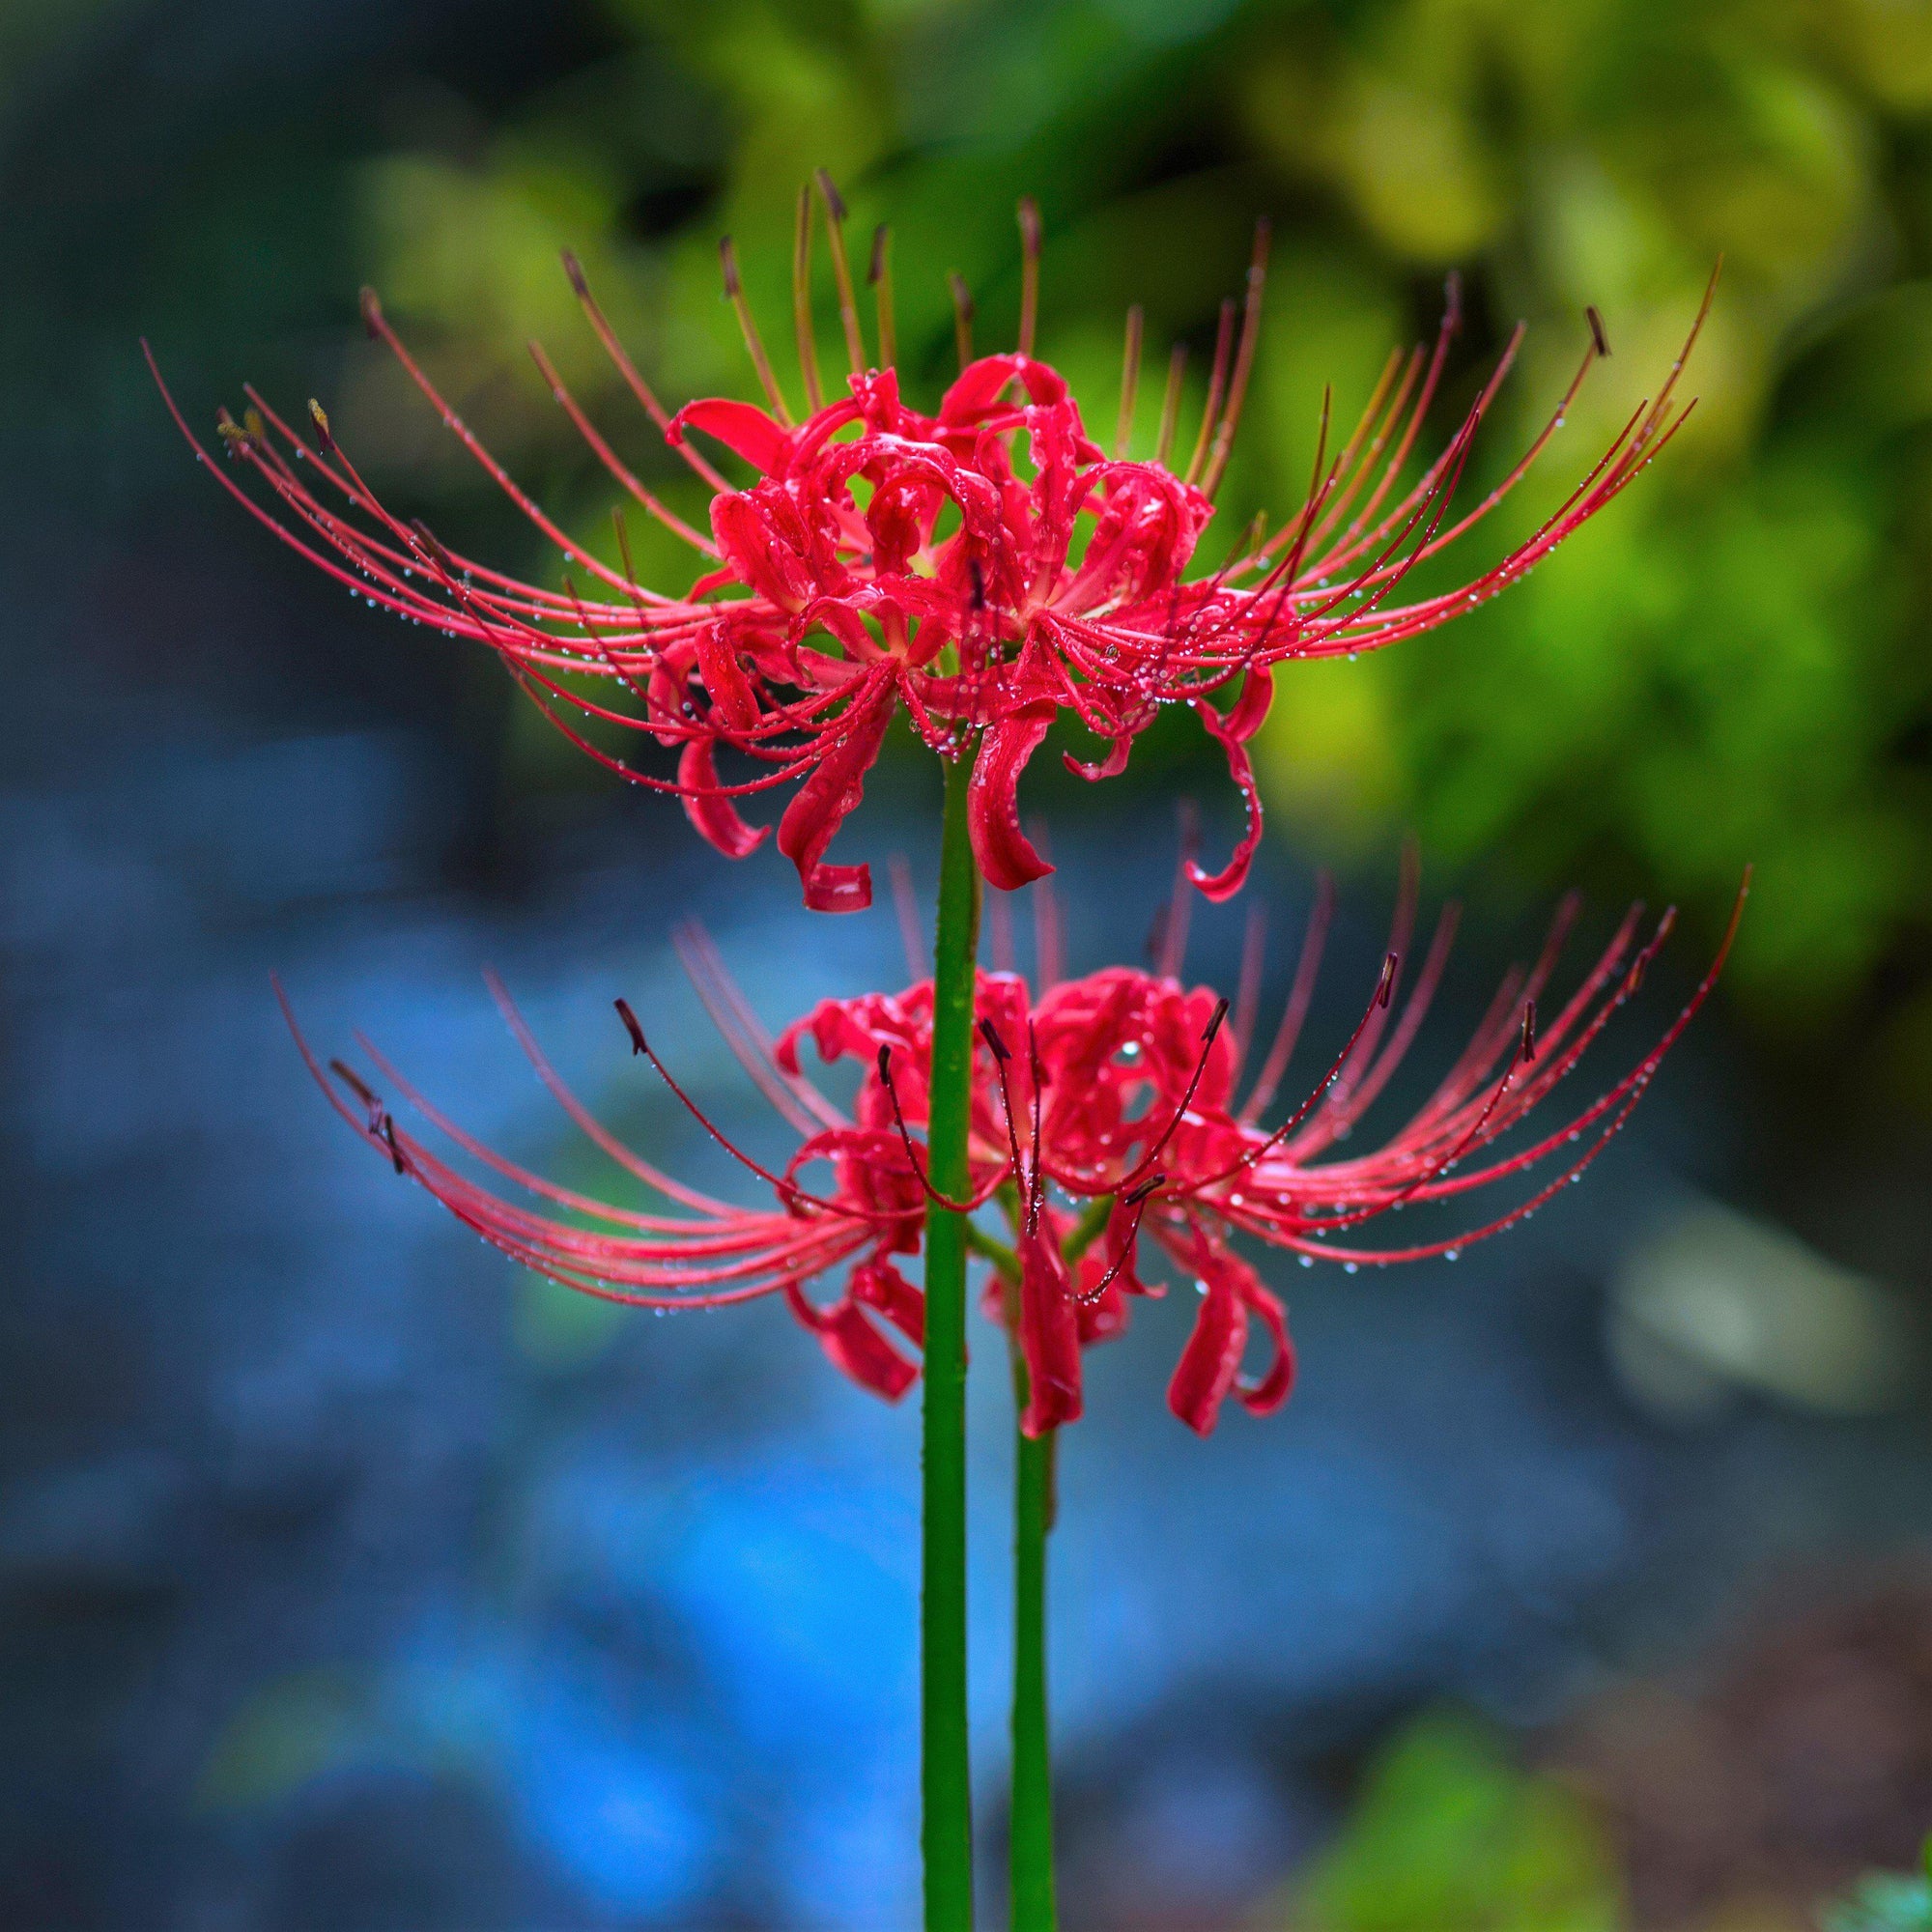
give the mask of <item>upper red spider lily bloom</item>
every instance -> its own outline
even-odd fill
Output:
[[[750,317],[727,239],[724,270],[768,406],[711,397],[668,414],[616,338],[572,257],[565,264],[591,326],[654,424],[713,493],[707,531],[684,523],[639,481],[532,343],[541,375],[621,490],[698,554],[701,574],[682,595],[637,583],[619,514],[620,570],[596,557],[526,495],[449,407],[366,291],[363,314],[459,440],[567,559],[560,589],[525,582],[458,553],[382,504],[312,404],[313,441],[295,431],[251,387],[242,422],[218,418],[228,456],[267,490],[266,503],[215,469],[225,486],[278,535],[370,603],[490,646],[566,736],[626,780],[680,797],[698,831],[729,857],[747,856],[769,832],[740,815],[744,797],[801,781],[778,823],[778,848],[798,867],[809,906],[854,911],[870,903],[869,868],[825,859],[898,708],[942,755],[972,756],[970,833],[983,877],[1010,890],[1052,869],[1020,831],[1017,787],[1024,768],[1063,711],[1105,743],[1097,762],[1065,761],[1089,780],[1116,775],[1162,705],[1187,703],[1223,749],[1247,809],[1246,831],[1226,866],[1192,877],[1212,899],[1239,890],[1261,832],[1248,743],[1265,718],[1279,663],[1369,650],[1437,626],[1516,580],[1631,483],[1685,420],[1672,399],[1682,362],[1529,539],[1458,589],[1401,602],[1406,575],[1490,514],[1545,448],[1605,338],[1593,309],[1590,347],[1551,418],[1499,485],[1453,522],[1449,510],[1475,434],[1517,353],[1520,327],[1444,448],[1411,475],[1408,467],[1461,318],[1455,283],[1434,347],[1391,355],[1353,431],[1330,453],[1326,417],[1307,500],[1269,537],[1260,521],[1206,574],[1196,561],[1243,409],[1259,334],[1268,230],[1260,228],[1238,333],[1236,302],[1224,302],[1203,417],[1185,463],[1175,452],[1185,348],[1173,351],[1153,458],[1126,460],[1140,359],[1141,312],[1130,312],[1118,433],[1110,455],[1091,435],[1063,376],[1032,354],[1037,299],[1037,216],[1023,203],[1024,281],[1018,350],[971,359],[971,306],[956,279],[961,373],[929,415],[906,401],[895,360],[886,230],[875,236],[879,356],[869,359],[856,305],[836,188],[820,176],[850,368],[845,395],[823,395],[810,313],[810,201],[801,195],[794,290],[806,414],[794,416]],[[565,714],[571,707],[678,749],[675,777],[651,775],[591,743]],[[696,443],[700,439],[743,461],[753,479],[736,488]],[[725,781],[720,750],[750,761],[751,775]]]
[[[1566,900],[1533,967],[1508,975],[1483,1022],[1422,1107],[1371,1152],[1338,1153],[1410,1047],[1440,978],[1456,922],[1446,910],[1401,1006],[1396,1003],[1414,920],[1416,873],[1406,866],[1385,966],[1360,1021],[1307,1097],[1273,1128],[1264,1125],[1307,1012],[1330,909],[1323,887],[1280,1024],[1258,1072],[1239,1097],[1259,959],[1252,952],[1238,1014],[1209,987],[1181,984],[1178,917],[1155,971],[1115,968],[1060,980],[1047,960],[1037,997],[1015,972],[980,973],[967,1198],[952,1204],[970,1215],[997,1206],[1010,1244],[974,1225],[973,1245],[996,1265],[987,1310],[1008,1325],[1029,1374],[1022,1428],[1035,1436],[1082,1414],[1081,1349],[1123,1330],[1130,1295],[1156,1293],[1137,1273],[1144,1236],[1197,1284],[1202,1300],[1168,1391],[1171,1409],[1205,1435],[1230,1394],[1257,1415],[1285,1403],[1294,1372],[1283,1305],[1235,1246],[1237,1236],[1350,1268],[1449,1255],[1516,1224],[1581,1175],[1630,1116],[1663,1057],[1715,985],[1743,909],[1743,890],[1714,963],[1660,1039],[1622,1078],[1555,1125],[1509,1151],[1496,1145],[1549,1096],[1641,981],[1674,922],[1668,911],[1643,940],[1636,906],[1552,1017],[1537,1018],[1577,906]],[[685,1211],[664,1215],[620,1208],[545,1180],[477,1143],[369,1049],[379,1070],[436,1129],[499,1176],[585,1224],[522,1208],[464,1175],[392,1116],[369,1085],[337,1061],[334,1084],[303,1042],[309,1068],[361,1137],[497,1247],[554,1279],[606,1297],[660,1308],[719,1306],[780,1293],[838,1368],[892,1400],[917,1379],[924,1299],[895,1261],[920,1249],[928,1187],[924,1149],[933,985],[825,1002],[772,1040],[699,933],[686,932],[680,946],[696,984],[732,1049],[801,1140],[781,1172],[761,1166],[703,1122],[772,1192],[767,1207],[740,1208],[684,1186],[621,1145],[564,1087],[497,986],[506,1016],[540,1074],[580,1127],[618,1163]],[[1354,1230],[1409,1203],[1441,1203],[1554,1162],[1560,1169],[1509,1209],[1461,1234],[1406,1245],[1359,1245]],[[798,1050],[809,1037],[823,1061],[856,1058],[863,1072],[849,1115],[806,1078]],[[633,1041],[696,1115],[627,1007],[618,1005]],[[850,1263],[844,1290],[829,1303],[807,1296],[806,1285]],[[1252,1322],[1269,1343],[1261,1374],[1241,1374]]]

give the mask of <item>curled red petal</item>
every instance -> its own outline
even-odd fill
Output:
[[[1263,814],[1251,759],[1244,744],[1232,727],[1231,721],[1202,699],[1193,703],[1209,732],[1221,742],[1228,760],[1230,776],[1241,793],[1247,819],[1243,835],[1226,867],[1217,873],[1208,874],[1192,857],[1186,861],[1186,875],[1209,901],[1219,903],[1235,895],[1244,885],[1263,833]]]
[[[784,1290],[788,1305],[800,1322],[814,1333],[830,1361],[858,1384],[893,1403],[900,1399],[919,1378],[919,1368],[900,1354],[849,1296],[823,1310],[812,1305],[793,1283]]]
[[[888,1262],[876,1261],[856,1265],[852,1270],[848,1292],[854,1300],[877,1310],[916,1346],[923,1347],[924,1306],[923,1294]]]
[[[1132,745],[1132,734],[1122,733],[1113,738],[1109,753],[1103,760],[1089,763],[1078,760],[1069,753],[1063,753],[1063,760],[1068,771],[1089,781],[1097,781],[1122,775],[1127,767]]]
[[[1222,1401],[1236,1382],[1247,1336],[1247,1310],[1239,1295],[1224,1285],[1208,1284],[1197,1314],[1195,1324],[1172,1377],[1167,1397],[1172,1413],[1204,1437],[1213,1432]]]
[[[1019,1342],[1028,1372],[1028,1402],[1021,1420],[1022,1433],[1035,1439],[1053,1428],[1077,1420],[1083,1412],[1079,1323],[1067,1270],[1057,1241],[1043,1221],[1031,1235],[1023,1232],[1015,1245],[1021,1270]]]
[[[1226,730],[1231,737],[1245,744],[1254,737],[1266,718],[1274,694],[1274,672],[1272,667],[1252,667],[1247,672],[1240,695],[1225,718]]]
[[[871,905],[870,870],[867,865],[833,866],[822,863],[822,856],[843,820],[862,802],[864,776],[873,762],[893,712],[895,684],[883,680],[869,697],[862,697],[846,710],[827,736],[830,742],[817,766],[787,806],[779,824],[778,847],[799,869],[807,907],[825,912],[861,912]]]
[[[1257,1379],[1238,1378],[1235,1386],[1235,1394],[1251,1415],[1266,1416],[1283,1406],[1293,1390],[1296,1366],[1294,1350],[1287,1329],[1286,1315],[1280,1300],[1269,1291],[1256,1284],[1247,1294],[1246,1304],[1269,1331],[1274,1347],[1274,1356],[1266,1372]]]
[[[674,445],[682,445],[687,429],[696,429],[718,440],[765,474],[781,474],[789,464],[792,439],[769,414],[751,404],[727,398],[697,399],[681,409],[667,427],[667,440]]]
[[[734,641],[724,623],[703,625],[695,640],[697,669],[717,716],[733,730],[750,731],[759,723],[759,705],[750,679],[740,665]]]
[[[768,837],[771,827],[753,827],[743,818],[729,798],[718,793],[714,741],[706,737],[687,740],[679,758],[678,778],[684,809],[696,830],[727,858],[742,859],[757,848]]]
[[[967,791],[970,838],[983,877],[995,887],[1011,892],[1055,870],[1026,838],[1020,828],[1017,787],[1021,773],[1052,724],[1058,707],[1046,702],[1023,706],[988,726],[982,738]]]
[[[1009,383],[1018,378],[1034,402],[1050,404],[1064,400],[1067,392],[1065,379],[1049,366],[1023,355],[1010,353],[981,357],[967,366],[946,392],[941,403],[941,420],[948,425],[971,424],[998,407]]]

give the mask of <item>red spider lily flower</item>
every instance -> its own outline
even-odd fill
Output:
[[[265,501],[214,468],[225,487],[283,539],[373,605],[492,647],[550,719],[588,754],[638,784],[680,796],[696,830],[729,857],[747,856],[770,832],[740,815],[739,800],[797,781],[776,839],[815,909],[857,910],[870,903],[869,868],[826,859],[896,711],[943,756],[972,756],[970,833],[984,878],[1011,890],[1052,869],[1019,828],[1020,775],[1063,711],[1106,744],[1101,759],[1068,766],[1093,781],[1123,771],[1135,737],[1166,704],[1187,703],[1222,748],[1246,807],[1247,828],[1227,865],[1193,880],[1212,899],[1238,891],[1261,835],[1260,807],[1247,746],[1266,715],[1278,664],[1361,652],[1435,628],[1520,576],[1634,480],[1686,418],[1672,399],[1682,362],[1530,538],[1458,589],[1402,602],[1407,575],[1491,513],[1544,450],[1605,340],[1593,311],[1590,347],[1552,417],[1495,489],[1455,520],[1449,513],[1475,434],[1518,351],[1520,328],[1443,449],[1409,472],[1461,316],[1455,282],[1434,348],[1392,354],[1354,429],[1330,455],[1326,417],[1307,500],[1269,537],[1258,522],[1216,570],[1191,575],[1242,413],[1259,336],[1268,230],[1260,227],[1243,307],[1224,302],[1200,429],[1184,463],[1176,451],[1185,347],[1174,350],[1152,459],[1125,458],[1139,374],[1141,312],[1130,313],[1119,425],[1111,454],[1092,437],[1063,376],[1032,354],[1037,297],[1038,216],[1023,203],[1024,279],[1018,350],[972,358],[970,303],[955,277],[961,373],[929,415],[905,401],[895,362],[886,230],[875,236],[879,356],[868,359],[843,241],[843,205],[819,175],[850,369],[843,396],[822,390],[809,296],[813,204],[801,195],[794,288],[806,415],[794,416],[751,318],[727,237],[724,274],[767,404],[710,397],[668,414],[630,359],[571,257],[565,264],[590,324],[651,421],[713,494],[707,531],[682,521],[638,479],[533,343],[540,374],[621,491],[695,551],[702,573],[683,595],[639,585],[619,512],[620,570],[596,557],[526,494],[446,402],[366,291],[363,315],[463,445],[567,559],[559,589],[525,582],[459,554],[383,505],[312,404],[313,437],[293,428],[251,388],[243,419],[218,418],[226,454],[267,493]],[[651,774],[593,744],[568,716],[573,710],[677,749],[675,776]],[[737,486],[694,443],[701,438],[746,465],[753,480]],[[750,773],[727,782],[721,751]]]
[[[1286,1402],[1294,1373],[1284,1305],[1236,1248],[1236,1236],[1348,1268],[1448,1256],[1517,1224],[1582,1175],[1624,1123],[1717,980],[1743,910],[1743,889],[1715,961],[1655,1045],[1618,1081],[1521,1146],[1498,1145],[1548,1100],[1642,980],[1674,923],[1668,911],[1645,938],[1637,906],[1553,1013],[1545,997],[1577,906],[1566,899],[1532,968],[1508,975],[1477,1031],[1421,1107],[1370,1152],[1341,1151],[1412,1045],[1439,980],[1455,930],[1454,907],[1444,912],[1405,999],[1397,1005],[1416,912],[1416,868],[1407,864],[1381,977],[1346,1044],[1297,1108],[1264,1128],[1311,1001],[1332,898],[1320,895],[1281,1021],[1258,1071],[1240,1095],[1259,977],[1259,946],[1251,946],[1238,1005],[1179,979],[1187,899],[1180,884],[1154,970],[1114,968],[1065,980],[1045,945],[1037,996],[1016,972],[980,973],[967,1197],[947,1204],[971,1216],[996,1207],[1011,1244],[970,1222],[972,1246],[996,1265],[986,1310],[1009,1328],[1029,1371],[1024,1430],[1037,1436],[1082,1414],[1082,1349],[1122,1332],[1131,1296],[1160,1293],[1137,1272],[1144,1239],[1197,1285],[1201,1302],[1168,1391],[1173,1412],[1206,1435],[1229,1395],[1259,1416]],[[920,1132],[927,1121],[933,985],[825,1001],[773,1040],[700,933],[679,938],[686,966],[725,1039],[801,1141],[781,1172],[764,1167],[725,1140],[678,1087],[621,1001],[632,1043],[726,1149],[772,1192],[766,1208],[740,1208],[685,1186],[619,1143],[562,1084],[494,980],[510,1027],[574,1122],[604,1151],[684,1212],[624,1210],[541,1179],[475,1141],[369,1049],[379,1072],[453,1146],[572,1220],[521,1207],[468,1177],[398,1121],[359,1074],[300,1050],[340,1113],[369,1145],[497,1246],[550,1277],[591,1293],[653,1308],[718,1307],[779,1293],[841,1371],[891,1400],[916,1380],[924,1303],[895,1261],[919,1249],[930,1185]],[[1354,1231],[1409,1204],[1444,1203],[1520,1176],[1536,1182],[1526,1198],[1461,1234],[1402,1245],[1361,1245]],[[863,1072],[848,1114],[805,1076],[799,1049],[810,1038],[822,1062],[856,1059]],[[849,1265],[845,1290],[829,1303],[807,1296],[809,1283]],[[1267,1341],[1266,1366],[1251,1378],[1241,1367],[1254,1323]]]

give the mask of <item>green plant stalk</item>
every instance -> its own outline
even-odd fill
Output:
[[[1010,1924],[1013,1932],[1054,1932],[1057,1925],[1049,1715],[1045,1655],[1047,1538],[1057,1514],[1057,1431],[1032,1440],[1016,1425],[1029,1401],[1028,1372],[1015,1339],[1011,1347],[1015,1413],[1014,1635],[1011,1719],[1012,1768],[1009,1834]],[[1009,1335],[1016,1333],[1019,1268],[1014,1251],[974,1228],[970,1245],[997,1267],[1008,1284]],[[1111,1196],[1091,1203],[1063,1245],[1068,1264],[1075,1264],[1104,1229],[1113,1205]]]
[[[922,1736],[923,1844],[926,1932],[973,1932],[973,1884],[967,1662],[967,1588],[965,1387],[967,1219],[934,1202],[928,1206],[925,1233],[925,1322],[923,1412]],[[970,843],[966,809],[971,755],[947,761],[939,889],[927,1153],[933,1187],[957,1200],[969,1192],[968,1150],[980,881]]]
[[[1010,1916],[1011,1932],[1053,1932],[1057,1924],[1049,1728],[1045,1658],[1046,1539],[1054,1519],[1057,1431],[1031,1439],[1015,1427],[1014,1638],[1011,1722],[1012,1767],[1009,1836]],[[1013,1361],[1016,1417],[1027,1402],[1027,1371],[1015,1348]]]

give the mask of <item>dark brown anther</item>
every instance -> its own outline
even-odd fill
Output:
[[[896,359],[895,327],[890,256],[891,230],[882,222],[874,230],[867,279],[875,291],[875,305],[879,344],[879,362],[882,369],[895,367]]]
[[[453,560],[440,541],[421,519],[412,519],[411,528],[423,550],[446,575],[453,577],[457,574]]]
[[[395,1173],[400,1177],[407,1173],[407,1165],[397,1141],[393,1121],[387,1114],[382,1117],[381,1132],[389,1150]]]
[[[959,364],[962,371],[973,358],[973,327],[975,308],[971,294],[962,276],[955,270],[951,270],[948,279],[954,310],[955,341]]]
[[[1399,954],[1391,951],[1385,957],[1377,992],[1376,1001],[1377,1006],[1385,1009],[1390,1005],[1396,974],[1399,964]]]
[[[1444,291],[1445,304],[1444,327],[1452,333],[1460,329],[1463,318],[1463,285],[1460,270],[1451,270],[1445,279]]]
[[[1535,1060],[1536,1046],[1537,1013],[1535,1001],[1526,1002],[1522,1017],[1520,1058],[1526,1063]]]
[[[383,332],[383,312],[379,297],[373,288],[365,285],[359,291],[358,303],[367,333],[372,341],[381,339]]]
[[[326,451],[333,451],[336,447],[331,433],[327,415],[318,401],[312,398],[308,401],[308,410],[317,432],[320,447]]]
[[[1021,197],[1017,213],[1022,243],[1022,273],[1021,305],[1017,350],[1022,358],[1031,358],[1034,353],[1037,313],[1039,270],[1041,246],[1041,223],[1037,205],[1033,196]]]
[[[1601,357],[1608,357],[1611,352],[1604,323],[1599,309],[1593,304],[1588,304],[1585,310],[1596,353]]]
[[[725,295],[734,301],[738,299],[742,288],[732,238],[728,234],[720,238],[719,248]]]
[[[575,253],[567,248],[561,251],[560,260],[574,292],[580,299],[589,299],[588,285],[580,262]]]
[[[821,166],[814,170],[814,178],[834,221],[842,223],[847,217],[847,209],[840,194],[828,171]]]
[[[979,1022],[979,1029],[995,1060],[1003,1065],[1009,1060],[1009,1052],[991,1018],[981,1018]]]
[[[634,1056],[648,1054],[648,1049],[644,1034],[633,1010],[626,1000],[620,997],[613,1002],[614,1008],[630,1037]]]
[[[976,556],[968,558],[968,570],[972,586],[971,607],[976,612],[985,610],[986,599],[983,567],[980,559]]]
[[[1230,1009],[1231,1002],[1225,996],[1218,1001],[1212,1015],[1202,1036],[1202,1042],[1204,1047],[1212,1043]]]
[[[1139,1205],[1164,1184],[1167,1178],[1163,1172],[1156,1171],[1122,1197],[1122,1204],[1130,1207]]]
[[[328,1064],[331,1071],[347,1086],[366,1107],[376,1111],[380,1104],[377,1095],[358,1075],[340,1059],[331,1059]]]

